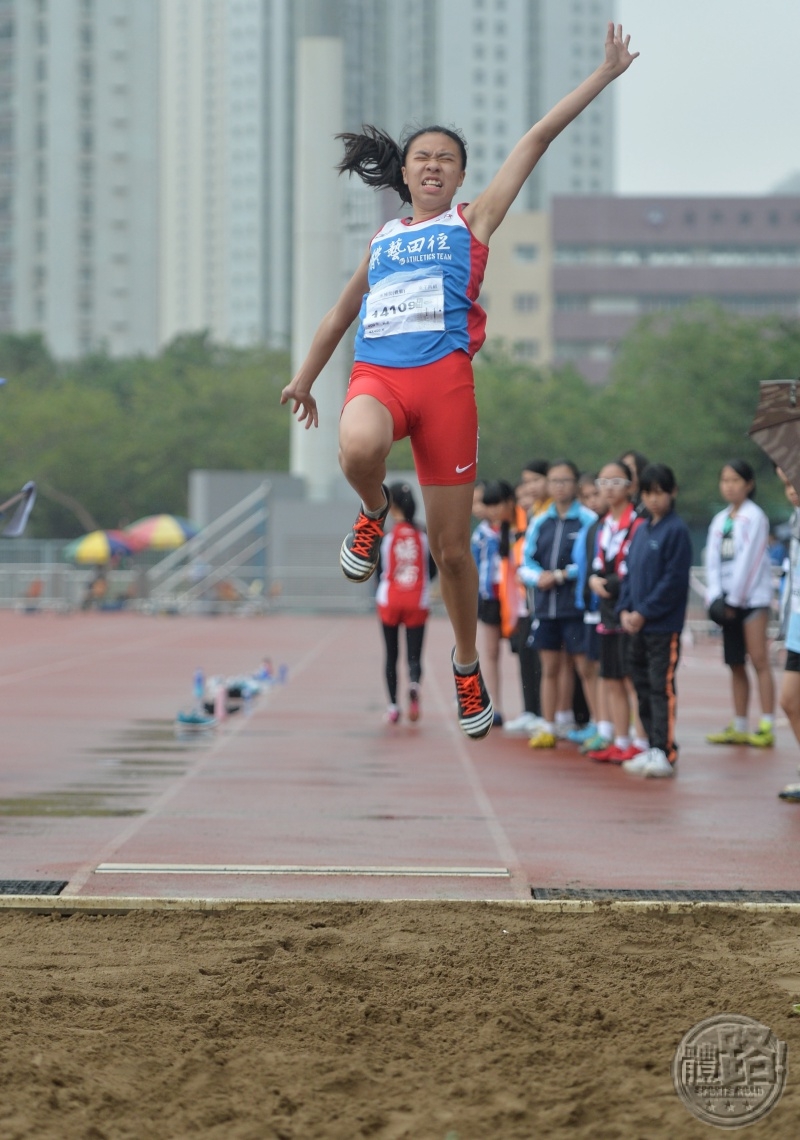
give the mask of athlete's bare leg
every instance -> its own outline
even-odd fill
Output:
[[[800,673],[792,671],[785,671],[782,677],[780,692],[780,705],[789,720],[792,730],[799,744],[800,742]]]
[[[501,690],[500,656],[501,646],[501,627],[482,623],[482,631],[481,670],[496,712],[502,712]]]
[[[477,643],[478,571],[470,546],[470,524],[473,493],[473,483],[456,486],[421,486],[426,513],[426,520],[431,553],[439,570],[441,595],[451,622],[455,638],[455,662],[467,666],[478,659]]]
[[[341,415],[339,429],[339,462],[346,479],[360,497],[366,511],[379,511],[386,502],[382,488],[386,475],[386,460],[393,442],[393,420],[390,412],[380,401],[370,395],[358,395],[346,404]]]
[[[774,682],[769,660],[767,634],[768,612],[759,612],[746,620],[743,627],[747,653],[756,673],[762,714],[771,716],[774,712],[775,698]]]

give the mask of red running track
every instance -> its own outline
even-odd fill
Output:
[[[63,896],[264,899],[527,899],[533,887],[578,887],[789,890],[797,888],[800,808],[777,799],[778,789],[795,776],[799,751],[788,727],[780,726],[774,750],[707,746],[703,734],[729,719],[728,681],[716,642],[687,649],[678,674],[680,766],[676,780],[643,780],[581,758],[571,744],[540,753],[496,730],[483,742],[466,741],[455,725],[448,624],[432,620],[426,645],[423,716],[419,724],[383,724],[382,650],[376,621],[361,617],[152,617],[125,613],[56,615],[0,612],[0,878],[68,880]],[[288,683],[274,687],[206,738],[176,739],[173,718],[191,705],[193,671],[229,675],[254,671],[265,656],[288,667]],[[504,660],[508,715],[519,712],[519,686],[514,657]]]

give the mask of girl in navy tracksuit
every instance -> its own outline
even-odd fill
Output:
[[[623,764],[623,769],[647,776],[673,776],[678,751],[674,735],[676,707],[675,674],[680,654],[680,636],[685,620],[692,555],[690,535],[685,523],[674,511],[675,477],[670,468],[662,464],[650,464],[641,475],[641,497],[650,517],[642,520],[632,540],[627,557],[627,576],[623,579],[618,606],[623,629],[631,635],[629,662],[631,675],[638,697],[640,716],[649,740],[649,750]]]

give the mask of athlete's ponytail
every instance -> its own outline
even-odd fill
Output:
[[[363,125],[361,133],[346,132],[337,134],[336,138],[343,140],[345,149],[344,157],[337,166],[339,173],[355,173],[365,184],[376,189],[387,188],[394,189],[405,203],[410,203],[411,199],[402,175],[403,155],[400,147],[388,134],[371,125]]]
[[[437,125],[413,129],[399,145],[387,133],[372,125],[364,124],[360,133],[344,132],[337,134],[336,138],[343,140],[345,149],[344,157],[336,168],[340,173],[357,174],[365,184],[376,189],[388,188],[396,191],[404,203],[411,204],[411,197],[402,173],[409,147],[414,140],[424,134],[433,133],[444,134],[457,144],[464,171],[467,164],[467,152],[465,140],[458,130]]]
[[[406,522],[413,525],[413,521],[416,513],[416,502],[411,487],[406,483],[394,483],[389,486],[390,505],[400,510],[403,515]]]

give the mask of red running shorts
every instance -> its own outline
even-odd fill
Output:
[[[400,605],[378,605],[377,610],[381,623],[388,626],[394,626],[405,625],[407,629],[415,628],[425,625],[429,615],[429,610],[415,607],[407,607]]]
[[[393,419],[395,441],[409,436],[420,485],[446,486],[473,483],[476,477],[478,445],[478,421],[471,360],[465,352],[456,351],[430,364],[413,368],[394,368],[356,361],[351,374],[345,405],[357,395],[371,395],[388,409]]]

